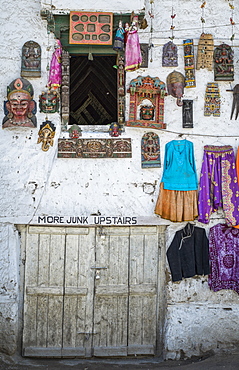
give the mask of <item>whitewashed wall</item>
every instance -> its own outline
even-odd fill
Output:
[[[142,135],[149,130],[127,127],[122,136],[132,138],[133,155],[131,159],[57,159],[57,139],[61,136],[59,114],[54,114],[50,118],[57,127],[54,145],[48,152],[43,152],[37,143],[39,126],[45,119],[45,115],[37,112],[38,128],[34,129],[25,128],[0,130],[0,147],[1,171],[0,190],[1,194],[0,209],[1,268],[0,273],[0,319],[1,346],[0,351],[13,354],[19,347],[21,334],[19,330],[21,317],[21,282],[20,239],[14,225],[25,225],[34,221],[37,216],[47,215],[70,216],[88,216],[95,213],[99,213],[104,216],[136,216],[143,219],[149,224],[167,224],[167,248],[176,231],[183,227],[186,223],[170,223],[154,215],[154,209],[157,198],[162,169],[141,169],[140,145]],[[168,274],[167,291],[168,306],[165,330],[165,358],[188,357],[222,349],[232,350],[239,346],[239,336],[238,321],[239,317],[238,294],[231,291],[222,291],[215,293],[209,290],[206,278],[187,279],[177,284],[171,282]],[[221,117],[205,117],[203,112],[206,83],[214,80],[214,73],[206,70],[196,71],[196,88],[185,89],[184,98],[194,100],[194,129],[182,129],[182,109],[176,105],[176,100],[170,96],[165,98],[165,116],[166,130],[155,130],[160,136],[162,164],[164,157],[164,147],[167,142],[178,137],[179,133],[194,143],[195,154],[198,176],[200,172],[204,145],[209,144],[218,145],[231,144],[236,154],[239,143],[239,121],[230,120],[232,93],[227,91],[237,83],[239,78],[239,16],[238,5],[235,0],[234,29],[230,24],[231,11],[228,0],[212,0],[205,7],[205,33],[212,33],[216,46],[223,42],[231,44],[230,38],[235,32],[234,47],[235,82],[231,83],[227,82],[219,82],[221,95]],[[184,67],[182,43],[184,39],[194,38],[196,56],[196,46],[202,31],[200,0],[155,0],[151,7],[149,0],[132,0],[129,5],[129,1],[87,1],[88,8],[80,8],[75,0],[68,1],[67,9],[63,1],[57,0],[52,3],[57,11],[68,13],[70,9],[75,10],[140,11],[144,6],[149,27],[139,32],[141,42],[149,42],[151,21],[147,12],[153,10],[153,37],[152,62],[149,62],[149,68],[127,73],[126,82],[127,87],[130,80],[138,75],[157,77],[164,81],[173,68],[162,68],[162,45],[169,41],[172,9],[176,15],[174,19],[174,42],[178,45],[179,55],[179,65],[176,69],[184,74]],[[0,111],[0,119],[4,118],[3,103],[6,98],[6,88],[11,81],[20,76],[22,46],[26,41],[33,40],[39,43],[42,49],[42,77],[38,79],[29,79],[35,88],[35,101],[48,81],[46,67],[53,49],[54,34],[47,35],[46,22],[40,18],[40,11],[43,6],[49,9],[50,1],[30,0],[7,1],[2,0],[0,4],[0,32],[1,36],[0,51],[0,94],[1,98]],[[83,128],[83,137],[108,137],[108,134],[100,130],[94,132],[88,128]],[[223,220],[223,213],[217,213],[206,228],[207,232],[212,225]],[[129,95],[127,96],[126,116],[128,112]],[[46,51],[49,44],[52,48],[50,52]]]

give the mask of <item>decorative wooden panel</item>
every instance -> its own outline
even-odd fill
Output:
[[[144,168],[161,167],[160,152],[160,144],[158,135],[153,132],[149,132],[145,134],[144,134],[141,141],[141,156],[142,168]]]
[[[192,39],[188,39],[183,41],[184,49],[184,58],[185,78],[185,87],[188,88],[194,87],[196,86],[195,75],[194,53],[194,48],[193,41]]]
[[[69,44],[88,44],[109,45],[113,44],[112,43],[113,14],[114,13],[106,13],[90,12],[70,11],[70,23]]]
[[[58,139],[58,158],[128,158],[132,157],[131,144],[131,139],[127,138],[125,139],[117,138],[108,139]]]

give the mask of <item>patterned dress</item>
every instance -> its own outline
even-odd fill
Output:
[[[229,227],[225,224],[217,224],[210,229],[209,236],[209,257],[211,265],[211,271],[208,277],[208,283],[210,288],[214,291],[218,291],[222,289],[230,289],[234,290],[239,294],[239,230],[233,227]]]
[[[210,215],[221,207],[223,209],[227,225],[230,226],[235,226],[239,224],[239,188],[237,178],[235,159],[233,149],[230,145],[224,146],[218,146],[206,145],[204,148],[204,154],[201,172],[199,193],[198,202],[199,216],[197,220],[205,224],[209,223]]]

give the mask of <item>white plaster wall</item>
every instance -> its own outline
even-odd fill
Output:
[[[50,117],[57,128],[53,147],[47,152],[41,151],[41,145],[37,143],[39,126],[45,119],[45,115],[37,112],[38,128],[34,129],[25,128],[0,130],[0,156],[1,160],[0,201],[0,236],[3,241],[1,245],[3,249],[0,276],[1,285],[0,292],[0,331],[4,337],[4,345],[0,350],[11,353],[18,347],[18,312],[21,307],[19,277],[18,272],[20,245],[14,224],[28,224],[39,215],[86,216],[96,213],[106,216],[136,216],[146,218],[150,224],[167,224],[167,249],[176,231],[184,226],[184,223],[172,223],[161,219],[153,214],[163,168],[159,169],[141,169],[140,145],[142,135],[149,130],[126,127],[122,136],[132,138],[132,159],[57,159],[57,139],[61,136],[59,115],[55,114]],[[165,330],[165,358],[188,357],[223,348],[230,350],[238,346],[239,331],[237,323],[239,314],[238,295],[230,291],[211,292],[207,285],[207,278],[188,279],[177,284],[172,283],[168,274],[167,287],[168,306]],[[224,42],[231,44],[230,37],[235,32],[234,45],[235,82],[219,82],[221,97],[221,117],[204,117],[204,95],[207,82],[213,82],[214,76],[213,71],[201,70],[196,72],[196,88],[185,89],[184,98],[194,100],[194,129],[182,129],[182,111],[176,104],[176,100],[170,96],[165,97],[165,116],[166,130],[154,130],[160,135],[161,159],[163,165],[165,144],[180,135],[193,142],[198,176],[200,172],[204,145],[209,144],[218,145],[231,144],[236,152],[238,145],[239,121],[230,120],[232,93],[227,91],[237,83],[239,76],[239,14],[235,0],[234,30],[230,24],[231,11],[227,0],[212,0],[205,6],[205,33],[212,33],[216,46]],[[169,41],[171,20],[172,4],[176,15],[174,19],[174,42],[178,45],[179,65],[176,69],[184,74],[184,66],[182,44],[184,39],[194,38],[196,56],[197,52],[196,45],[202,32],[200,0],[167,0],[163,1],[155,0],[151,7],[149,1],[135,0],[130,2],[130,9],[127,1],[113,1],[87,2],[88,8],[78,8],[78,3],[73,0],[69,1],[66,9],[63,0],[53,2],[56,11],[84,10],[127,11],[145,9],[149,27],[139,31],[140,42],[149,42],[151,21],[147,12],[152,10],[154,15],[153,24],[152,53],[149,57],[149,68],[127,73],[126,80],[126,88],[131,79],[139,75],[158,77],[165,82],[172,68],[162,68],[162,45]],[[47,74],[46,67],[53,49],[54,35],[47,33],[46,22],[39,17],[42,7],[49,7],[50,2],[35,0],[7,1],[3,0],[0,4],[0,32],[1,36],[0,51],[0,98],[0,119],[4,118],[3,103],[6,98],[6,86],[14,79],[20,76],[21,58],[21,48],[26,41],[33,40],[39,43],[42,49],[42,76],[38,79],[30,79],[35,90],[35,99],[38,103],[38,97],[47,82]],[[83,128],[83,137],[108,137],[107,133]],[[215,214],[206,229],[207,233],[211,226],[218,222],[223,222],[223,213]],[[129,97],[127,93],[126,117],[127,116]],[[208,327],[213,327],[213,331],[209,334]]]

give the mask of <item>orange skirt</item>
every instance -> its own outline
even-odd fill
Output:
[[[163,183],[160,183],[160,190],[155,209],[155,214],[159,215],[163,218],[175,222],[189,221],[193,221],[198,215],[197,199],[198,195],[198,190],[185,191],[181,191],[171,190],[164,189]]]

